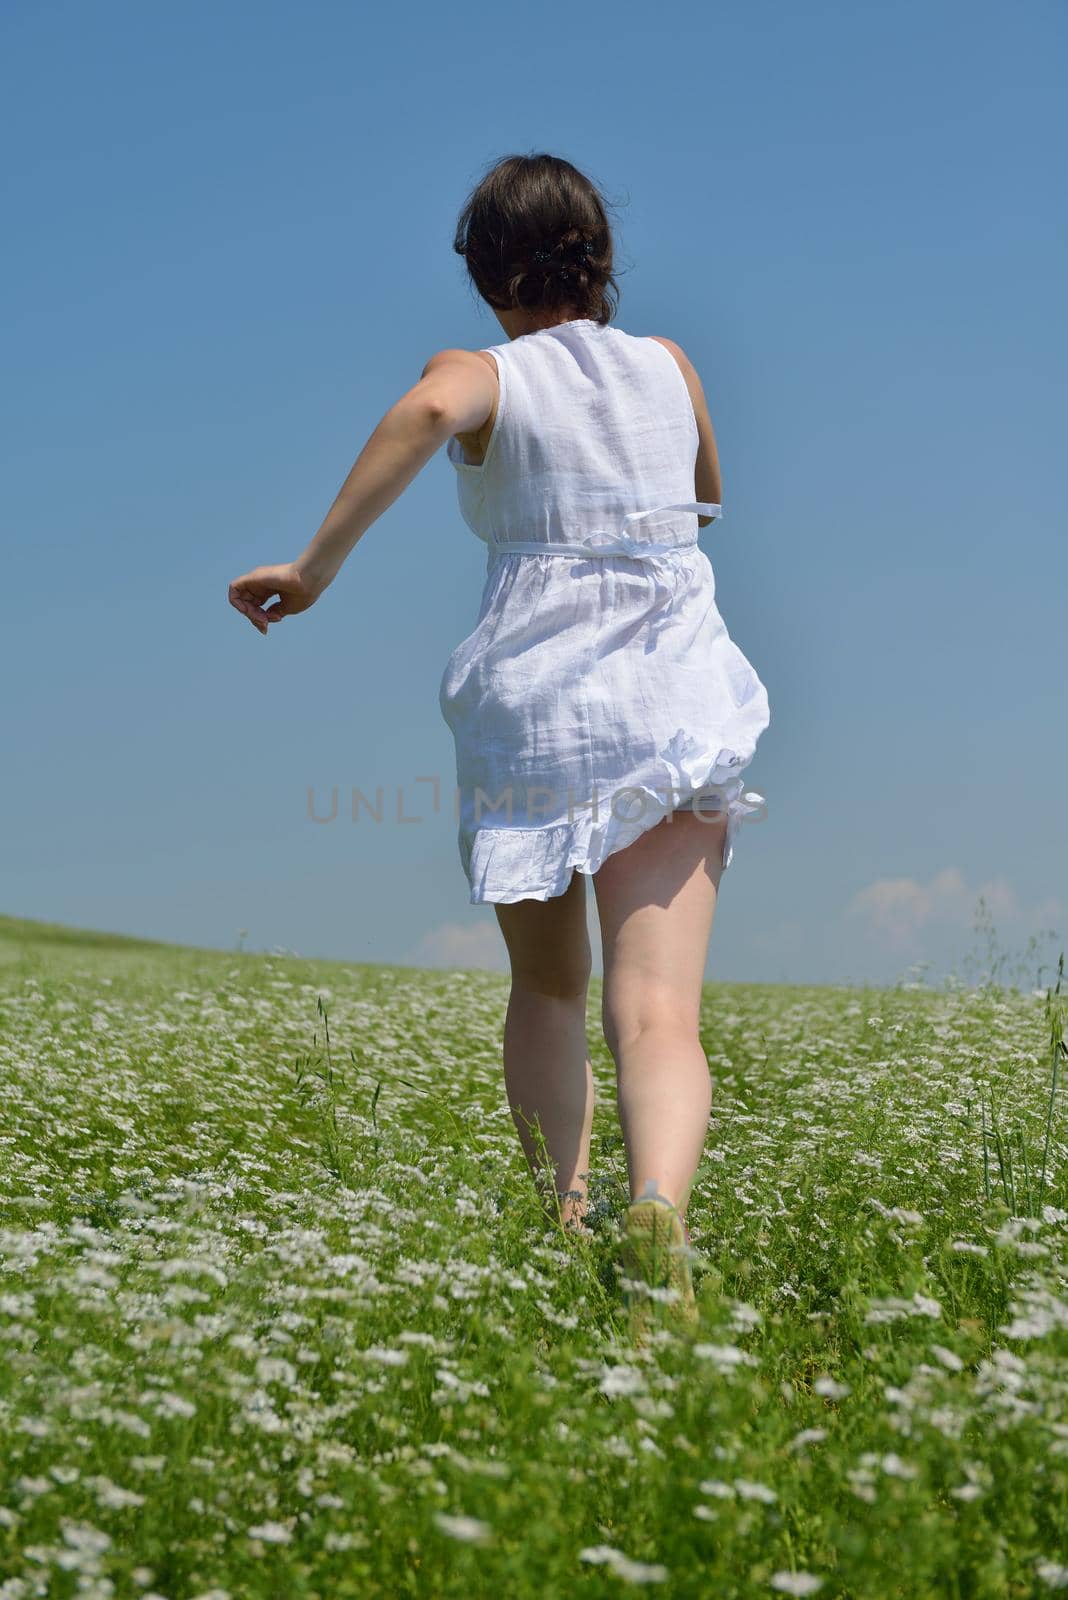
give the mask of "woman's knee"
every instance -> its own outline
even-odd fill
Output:
[[[547,951],[544,958],[512,961],[511,976],[513,990],[547,999],[585,999],[592,970],[592,960],[579,957],[554,959]]]
[[[620,1051],[645,1038],[654,1036],[666,1046],[690,1044],[698,1038],[698,1015],[678,992],[654,987],[644,991],[633,984],[626,992],[616,992],[610,987],[605,987],[602,1003],[602,1023],[605,1040],[612,1055],[618,1060]]]

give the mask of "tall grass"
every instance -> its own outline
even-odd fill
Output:
[[[530,1181],[504,1096],[498,1054],[508,983],[498,974],[361,967],[103,941],[8,924],[0,978],[0,1386],[0,1599],[339,1600],[365,1596],[610,1595],[645,1585],[671,1596],[1020,1597],[1068,1587],[1068,1217],[1063,969],[1039,996],[988,984],[949,992],[708,985],[701,1018],[715,1101],[689,1213],[704,1326],[692,1347],[669,1336],[641,1354],[625,1345],[615,1269],[618,1223],[627,1195],[611,1063],[598,1033],[599,985],[591,986],[589,1032],[597,1089],[590,1239],[566,1237]]]

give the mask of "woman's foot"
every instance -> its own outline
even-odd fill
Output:
[[[679,1333],[697,1327],[699,1318],[690,1265],[692,1250],[688,1229],[674,1204],[656,1191],[651,1181],[642,1195],[630,1204],[625,1215],[621,1253],[623,1298],[628,1315],[628,1329],[631,1342],[641,1349],[654,1328],[661,1325]]]
[[[546,1207],[547,1218],[553,1227],[561,1230],[565,1238],[569,1240],[579,1238],[588,1239],[594,1236],[586,1220],[586,1215],[588,1204],[586,1194],[581,1190],[559,1191],[552,1204]]]

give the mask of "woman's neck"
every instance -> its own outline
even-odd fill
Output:
[[[549,327],[553,327],[569,321],[588,320],[579,316],[575,307],[549,309],[541,312],[515,308],[506,310],[494,310],[495,315],[509,338],[513,339]]]

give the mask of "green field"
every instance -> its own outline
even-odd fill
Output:
[[[613,1267],[626,1189],[611,1064],[599,1032],[600,984],[591,985],[589,1032],[598,1091],[591,1240],[570,1241],[546,1222],[505,1103],[498,1053],[508,981],[496,973],[391,968],[187,949],[0,919],[0,1432],[0,1600],[78,1596],[80,1600],[339,1600],[367,1596],[611,1597],[647,1586],[663,1596],[1024,1597],[1068,1589],[1068,1160],[1060,995],[995,988],[861,989],[709,984],[701,1022],[715,1093],[708,1143],[689,1209],[704,1327],[692,1346],[667,1335],[649,1352],[627,1347]]]

